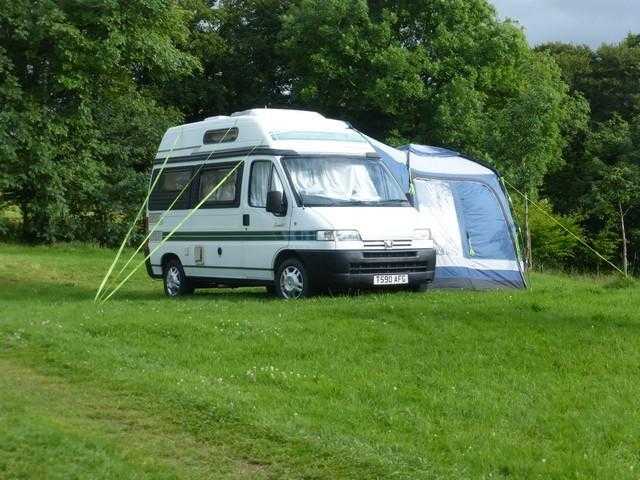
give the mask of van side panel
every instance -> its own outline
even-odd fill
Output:
[[[223,188],[218,189],[211,200],[217,195],[221,198],[212,204],[206,203],[189,218],[158,250],[151,258],[152,273],[156,275],[162,273],[162,259],[169,254],[176,255],[180,260],[187,276],[238,279],[246,278],[244,266],[244,241],[237,234],[242,231],[242,208],[240,200],[244,181],[243,165],[236,172],[238,180],[236,184],[225,183],[225,188],[234,187],[236,201],[227,201]],[[189,196],[189,207],[194,208],[219,181],[219,177],[223,176],[243,158],[237,158],[230,161],[209,163],[205,165],[193,165],[191,188],[184,194]],[[177,209],[168,213],[151,238],[150,249],[155,248],[189,213],[191,209]],[[166,206],[160,202],[166,200],[154,192],[150,201],[150,209],[155,205]],[[209,172],[218,170],[224,167],[219,176],[211,176],[210,182],[206,183],[203,178]],[[162,215],[163,210],[151,211],[151,218]],[[172,168],[164,171],[170,173]]]

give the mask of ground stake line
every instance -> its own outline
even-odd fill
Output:
[[[129,238],[141,216],[149,199],[149,198],[159,179],[161,174],[165,167],[171,154],[173,151],[178,140],[182,135],[182,128],[174,140],[173,144],[164,161],[160,169],[160,172],[150,187],[146,197],[122,242],[116,255],[111,265],[101,283],[94,298],[94,303],[97,302],[125,246]]]
[[[592,247],[585,241],[566,227],[558,220],[551,215],[546,212],[541,206],[534,201],[529,198],[504,178],[503,179],[511,188],[522,196],[533,205],[541,212],[557,224],[577,240],[591,251],[597,256],[608,264],[624,276],[627,277],[629,276],[622,270],[617,266],[606,258],[596,250]]]
[[[244,159],[237,163],[235,167],[195,206],[185,218],[184,217],[165,238],[145,257],[143,261],[136,266],[101,302],[103,304],[107,302],[141,266],[143,266],[150,257],[171,238],[176,231],[213,195],[240,166],[244,161]],[[247,156],[248,157],[256,147],[253,147]]]
[[[118,279],[127,267],[144,246],[144,245],[155,231],[167,214],[171,212],[172,209],[190,185],[193,180],[198,174],[202,168],[204,164],[202,164],[188,182],[158,220],[152,229],[148,233],[142,242],[124,265],[116,275],[114,281]]]
[[[115,276],[114,281],[117,281],[128,266],[135,258],[142,248],[159,226],[168,213],[170,213],[174,206],[194,180],[207,162],[215,152],[213,149],[208,156],[183,188],[178,195],[164,212],[131,256],[125,264]],[[221,139],[217,142],[218,144],[223,142],[229,132],[237,125],[237,120],[232,127],[229,127]],[[162,172],[161,170],[158,177]]]

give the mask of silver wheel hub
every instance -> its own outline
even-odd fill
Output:
[[[279,280],[282,294],[286,298],[298,298],[302,295],[304,287],[304,282],[302,273],[296,266],[287,266],[282,272]]]
[[[166,281],[166,287],[169,295],[174,296],[178,294],[181,284],[180,272],[177,266],[171,266],[167,272]]]

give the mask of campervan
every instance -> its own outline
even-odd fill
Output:
[[[436,254],[429,228],[378,154],[364,136],[344,122],[328,119],[316,112],[270,109],[254,109],[171,128],[165,133],[154,161],[146,222],[151,232],[148,248],[153,252],[146,265],[150,277],[163,279],[165,292],[169,297],[192,293],[195,288],[253,286],[263,286],[283,299],[301,298],[326,289],[402,287],[423,291],[434,278]]]

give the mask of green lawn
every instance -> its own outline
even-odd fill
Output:
[[[640,474],[640,286],[620,280],[534,275],[532,291],[381,293],[350,297],[324,297],[289,303],[271,299],[260,289],[197,292],[194,297],[176,301],[164,298],[161,283],[148,280],[143,270],[105,306],[95,306],[91,298],[114,252],[88,247],[25,247],[0,244],[0,478],[136,478],[354,478],[586,478],[637,479]]]

